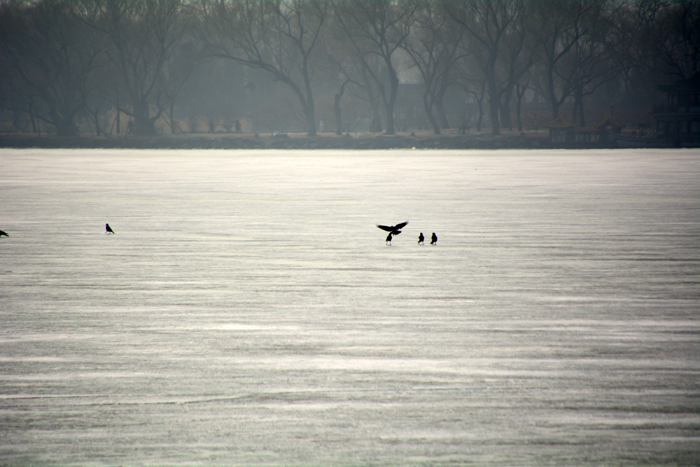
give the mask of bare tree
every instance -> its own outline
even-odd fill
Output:
[[[519,133],[523,131],[522,116],[522,101],[524,96],[530,85],[531,75],[528,71],[528,73],[521,77],[521,79],[517,82],[515,86],[516,102],[516,114],[518,129]]]
[[[196,43],[191,40],[184,40],[176,50],[168,56],[167,62],[160,76],[159,82],[156,88],[155,99],[157,109],[165,109],[171,133],[174,134],[180,131],[179,127],[175,119],[175,104],[185,84],[195,68],[200,62],[199,53],[199,49]]]
[[[372,132],[382,132],[382,127],[381,109],[383,101],[385,112],[387,107],[386,102],[383,84],[375,79],[378,75],[372,71],[378,69],[375,65],[378,60],[374,57],[360,56],[361,64],[359,71],[360,81],[360,89],[364,92],[355,95],[364,100],[370,106],[372,114],[372,118],[369,129]],[[392,121],[394,120],[392,108]]]
[[[644,36],[642,39],[648,53],[653,53],[662,72],[677,79],[688,79],[700,71],[700,5],[697,1],[689,0],[675,0],[667,2],[659,2],[661,7],[640,2],[638,6],[638,17],[643,26],[641,31]]]
[[[443,105],[444,96],[452,81],[454,66],[461,57],[459,45],[463,36],[463,28],[457,27],[441,9],[440,3],[436,0],[419,0],[417,6],[415,24],[411,34],[404,43],[403,47],[410,56],[415,66],[420,72],[424,87],[423,101],[426,114],[435,134],[441,134],[440,128],[447,128],[448,124]],[[434,109],[438,111],[439,123],[434,114]]]
[[[202,4],[203,21],[200,37],[205,43],[210,56],[233,60],[250,67],[263,70],[290,88],[297,97],[305,116],[308,136],[316,136],[316,128],[313,86],[315,75],[315,55],[319,49],[319,39],[328,17],[329,4],[322,0],[204,0]]]
[[[657,93],[658,84],[666,84],[678,79],[687,79],[700,71],[700,6],[697,2],[689,0],[639,0],[615,3],[605,14],[610,30],[605,39],[607,50],[619,71],[628,95],[627,105],[642,111],[650,107]]]
[[[529,32],[528,25],[531,14],[530,5],[525,5],[514,18],[510,27],[506,30],[503,40],[503,52],[499,54],[498,63],[498,68],[503,78],[500,105],[501,125],[513,130],[511,111],[511,101],[517,85],[532,66],[534,62],[535,43],[532,36]]]
[[[566,57],[575,53],[575,48],[581,38],[588,34],[584,20],[586,14],[594,8],[593,3],[599,3],[603,0],[571,0],[567,1],[547,0],[541,0],[534,3],[533,15],[530,27],[539,45],[539,68],[544,79],[542,93],[546,98],[551,110],[551,116],[553,120],[559,118],[559,110],[564,101],[572,95],[575,67],[564,67]]]
[[[610,16],[605,4],[600,2],[585,15],[583,27],[588,30],[576,43],[572,49],[573,53],[567,55],[563,65],[572,71],[572,81],[574,100],[573,121],[585,127],[584,101],[585,97],[592,94],[603,85],[618,78],[620,73],[614,62],[610,49],[607,45],[608,39],[614,29],[610,25]]]
[[[481,132],[484,118],[484,112],[483,103],[486,92],[486,82],[482,79],[477,80],[471,79],[460,79],[458,83],[460,87],[467,95],[472,97],[478,106],[478,116],[476,119],[476,128],[477,132]],[[463,130],[469,125],[471,125],[468,115],[465,115],[465,120],[462,125]]]
[[[138,135],[155,135],[155,123],[167,107],[160,99],[164,94],[163,84],[171,60],[186,32],[186,27],[181,14],[183,10],[183,0],[83,0],[79,3],[85,12],[86,22],[109,38],[110,44],[108,55],[121,81],[121,86],[130,105],[119,109],[133,116],[133,132]]]
[[[411,3],[399,3],[389,0],[339,0],[337,4],[336,16],[361,60],[365,76],[375,84],[382,101],[386,114],[386,134],[395,135],[394,110],[398,93],[399,81],[395,60],[395,54],[403,45],[410,32],[414,18],[415,6]],[[381,67],[374,66],[381,63]]]
[[[52,124],[60,137],[77,135],[76,116],[84,110],[93,85],[91,77],[96,68],[103,64],[100,58],[103,49],[100,40],[73,15],[71,2],[60,0],[45,0],[34,4],[11,3],[0,5],[0,26],[2,46],[0,56],[0,66],[6,70],[6,77],[18,96],[25,96],[23,108],[34,117]]]
[[[498,61],[503,59],[506,39],[509,34],[515,37],[522,36],[522,30],[524,23],[521,19],[526,5],[518,0],[444,0],[445,8],[456,23],[463,27],[473,40],[472,57],[474,62],[480,69],[483,74],[487,86],[492,130],[493,135],[500,135],[499,115],[501,100],[505,92],[517,83],[515,69],[506,70]],[[514,41],[508,60],[514,65],[520,49]]]
[[[338,90],[334,96],[334,113],[336,124],[336,134],[341,135],[343,131],[341,101],[348,88],[353,86],[361,87],[358,75],[361,64],[353,47],[347,40],[335,17],[333,17],[331,26],[326,30],[323,38],[324,50],[324,56],[322,60],[322,68],[330,80],[338,85]]]
[[[536,118],[559,117],[565,104],[573,101],[574,121],[585,126],[584,104],[607,108],[610,103],[646,116],[658,94],[658,85],[691,78],[700,72],[700,2],[694,0],[101,0],[0,0],[0,104],[11,128],[42,130],[47,122],[61,135],[76,135],[78,118],[88,116],[93,134],[123,130],[129,114],[129,126],[136,134],[153,135],[157,118],[163,117],[173,133],[178,130],[177,115],[190,115],[193,129],[199,119],[228,129],[243,111],[274,129],[302,126],[311,137],[317,133],[316,99],[334,110],[336,134],[371,118],[370,130],[394,134],[401,119],[399,98],[411,103],[411,114],[424,112],[435,134],[449,126],[443,102],[450,86],[457,85],[469,96],[462,125],[490,123],[492,135],[498,135],[502,128],[522,128],[522,101],[531,91],[548,104]],[[423,85],[422,105],[398,85],[409,74]]]

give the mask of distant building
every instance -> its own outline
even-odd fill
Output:
[[[657,88],[666,94],[666,104],[662,106],[656,106],[653,110],[653,116],[656,121],[656,128],[657,138],[667,141],[675,146],[692,146],[696,147],[700,145],[700,73],[696,73],[691,79],[679,80],[672,85],[662,85]]]
[[[546,126],[550,132],[550,144],[554,146],[571,147],[608,147],[615,144],[615,137],[620,134],[623,126],[618,120],[613,117],[608,117],[599,124],[594,123],[592,127],[579,127],[575,124],[568,121],[561,117],[559,117]]]
[[[620,122],[614,117],[610,116],[598,124],[594,124],[595,127],[597,127],[600,134],[600,140],[606,143],[610,143],[614,142],[617,136],[621,134],[624,125]]]
[[[587,144],[594,145],[598,145],[601,141],[601,130],[597,127],[574,127],[569,130],[569,134],[573,137],[573,143],[587,145]]]
[[[545,126],[549,129],[550,139],[549,143],[556,144],[564,144],[572,142],[571,129],[577,126],[561,117],[559,117]]]

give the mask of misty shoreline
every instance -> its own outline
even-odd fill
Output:
[[[547,135],[543,132],[521,133],[514,133],[493,137],[489,134],[427,135],[396,135],[370,134],[320,135],[308,138],[305,134],[198,134],[146,137],[129,136],[103,137],[85,136],[69,137],[25,135],[0,135],[0,148],[59,148],[112,149],[300,149],[337,149],[360,150],[393,149],[530,149],[562,147],[549,144]],[[600,145],[576,146],[576,147],[597,148],[616,148],[616,145]]]

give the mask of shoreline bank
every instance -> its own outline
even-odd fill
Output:
[[[543,131],[532,133],[511,133],[493,137],[489,134],[434,135],[396,135],[370,134],[321,135],[314,137],[308,137],[304,134],[198,134],[148,137],[124,136],[101,137],[89,136],[68,137],[25,135],[0,135],[0,148],[45,148],[128,149],[322,149],[374,150],[379,149],[543,149],[556,147],[549,144],[547,136]],[[616,147],[599,145],[594,148]]]

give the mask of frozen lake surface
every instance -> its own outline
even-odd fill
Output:
[[[11,235],[0,239],[0,465],[88,465],[451,466],[460,465],[700,465],[700,154],[696,151],[387,151],[367,152],[0,150],[0,228]],[[389,247],[376,224],[393,224],[411,222]],[[419,232],[439,235],[437,246],[416,244]],[[107,221],[117,234],[104,235]]]

